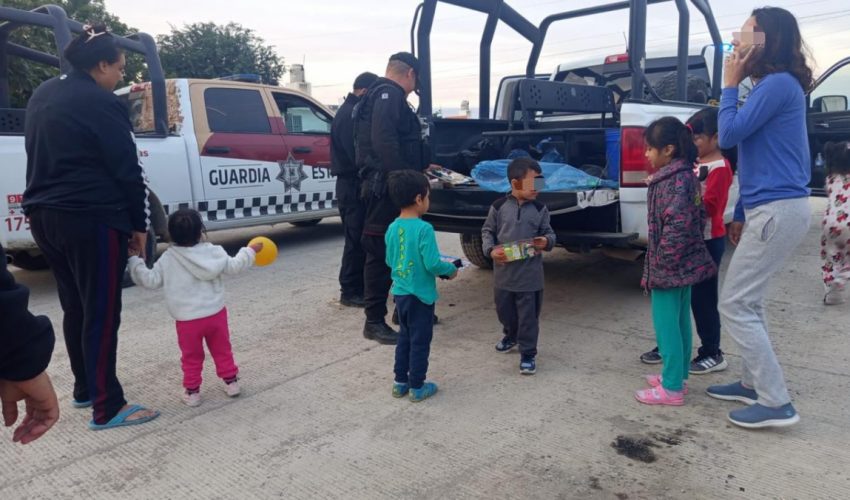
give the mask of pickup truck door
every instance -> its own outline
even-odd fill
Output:
[[[280,160],[285,157],[286,147],[275,119],[272,105],[260,87],[238,86],[205,82],[192,84],[191,91],[195,130],[198,140],[204,199],[198,202],[199,210],[206,221],[218,222],[255,216],[272,215],[289,212],[278,208],[288,203],[283,201],[285,187],[280,175],[283,169]]]
[[[290,192],[311,205],[306,209],[329,208],[335,197],[335,178],[330,171],[330,136],[332,116],[320,106],[304,97],[296,94],[283,91],[270,91],[271,98],[280,117],[280,122],[283,128],[283,138],[289,154],[283,159],[286,165],[300,166],[303,179],[297,184],[291,184]]]
[[[838,62],[825,72],[816,82],[808,97],[808,125],[812,163],[812,179],[810,185],[814,194],[824,195],[825,178],[826,170],[817,164],[818,155],[822,153],[825,142],[831,142],[850,141],[850,107],[848,103],[850,99],[850,56]]]

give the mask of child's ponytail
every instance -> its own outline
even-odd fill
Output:
[[[698,150],[694,142],[693,135],[693,131],[691,127],[684,124],[679,131],[678,138],[679,140],[677,149],[678,153],[676,157],[684,159],[687,163],[695,163],[698,157]]]
[[[653,148],[661,150],[670,145],[674,146],[675,151],[672,156],[673,159],[681,159],[689,163],[693,163],[697,160],[698,152],[693,140],[693,134],[691,130],[678,119],[674,117],[663,117],[651,123],[647,128],[644,135],[646,143]]]

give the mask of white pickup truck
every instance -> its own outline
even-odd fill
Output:
[[[430,41],[438,5],[445,3],[487,15],[481,42],[479,85],[479,118],[462,120],[435,117],[430,120],[430,139],[435,162],[465,174],[481,160],[505,158],[509,151],[547,139],[566,163],[616,182],[619,186],[541,192],[538,199],[549,208],[559,245],[573,252],[601,248],[626,257],[637,255],[647,240],[647,164],[643,134],[649,123],[668,115],[685,121],[704,106],[717,104],[721,89],[723,52],[731,48],[724,44],[707,0],[635,0],[595,5],[549,15],[536,26],[503,1],[425,0],[416,13],[413,26],[420,63],[420,113],[429,117],[432,105]],[[559,65],[552,73],[540,74],[536,69],[547,35],[554,24],[569,20],[578,23],[624,9],[629,11],[628,50],[624,53]],[[850,134],[848,103],[850,59],[842,60],[822,75],[809,95],[809,129],[813,192],[822,191],[824,173],[821,152],[826,140],[846,140]],[[480,267],[491,267],[492,261],[482,253],[481,228],[491,205],[500,194],[471,184],[432,190],[430,208],[426,217],[438,231],[458,233],[466,258]],[[502,79],[491,115],[490,46],[498,26],[504,25],[532,44],[525,74]],[[674,50],[646,52],[647,6],[669,2],[681,16]],[[703,47],[690,45],[690,9],[703,16],[713,43]],[[739,191],[734,183],[725,215],[729,222]]]
[[[135,39],[120,39],[126,49],[144,53],[151,71],[151,82],[129,86],[116,92],[127,100],[136,136],[139,156],[146,173],[152,193],[152,230],[161,238],[166,236],[166,215],[180,207],[192,207],[200,211],[208,230],[287,222],[297,225],[313,225],[325,217],[337,215],[334,178],[330,172],[330,128],[333,112],[309,96],[293,90],[245,82],[247,77],[216,80],[162,79],[153,42],[144,44]],[[25,110],[8,108],[9,99],[0,85],[0,241],[17,266],[30,269],[42,268],[45,264],[30,234],[28,221],[20,207],[25,189],[26,157],[24,145]],[[37,25],[51,22],[51,14],[0,8],[0,23],[7,20]],[[65,29],[77,32],[79,24],[68,20]],[[9,51],[24,56],[29,53]]]

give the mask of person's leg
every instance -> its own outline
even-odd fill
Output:
[[[203,318],[206,324],[205,337],[206,343],[215,364],[217,376],[225,381],[230,380],[237,376],[239,371],[233,356],[229,333],[227,309],[225,308],[218,313],[208,318]]]
[[[665,390],[672,391],[682,391],[684,377],[686,370],[686,360],[683,360],[683,337],[680,331],[681,325],[680,317],[683,307],[682,302],[684,298],[683,289],[679,288],[671,289],[652,289],[651,294],[651,303],[653,323],[656,334],[656,338],[662,358],[662,384]]]
[[[764,303],[770,279],[784,264],[805,236],[810,222],[809,203],[807,199],[794,199],[769,203],[747,211],[747,220],[741,240],[731,260],[721,292],[720,311],[723,323],[739,347],[744,363],[743,384],[754,388],[758,394],[760,404],[770,407],[780,407],[790,402],[782,370],[778,362],[769,338],[764,310]]]
[[[205,330],[207,327],[203,319],[188,321],[177,321],[176,326],[178,343],[181,353],[181,365],[183,373],[183,387],[188,390],[194,391],[199,389],[202,383],[202,371],[205,356],[203,346],[203,339]]]
[[[395,377],[394,381],[400,384],[409,384],[409,378],[411,354],[411,336],[410,325],[412,296],[408,295],[400,295],[394,297],[395,305],[399,315],[400,328],[398,342],[396,346],[395,355],[394,373]]]
[[[522,292],[514,294],[516,299],[515,304],[518,328],[518,339],[520,352],[523,356],[534,357],[537,355],[537,345],[539,334],[539,315],[542,298],[542,292]]]
[[[121,285],[127,262],[128,236],[100,223],[95,223],[91,242],[78,241],[76,245],[70,245],[69,252],[73,252],[72,263],[84,305],[83,345],[89,389],[93,403],[93,419],[96,424],[104,424],[113,418],[126,404],[122,388],[116,373],[118,334],[120,323],[122,289]]]
[[[498,319],[502,325],[504,336],[515,343],[518,338],[518,320],[516,298],[516,294],[507,290],[494,289],[494,298],[496,311]]]
[[[697,354],[701,357],[716,356],[720,353],[720,344],[721,326],[718,308],[718,298],[719,294],[718,285],[719,271],[718,274],[692,287],[691,296],[691,306],[697,331],[701,344]],[[719,269],[725,247],[725,238],[721,237],[705,241],[708,250]]]
[[[412,389],[418,389],[422,388],[426,378],[429,362],[430,346],[433,334],[433,323],[434,305],[426,305],[414,296],[410,296],[410,307],[406,314],[407,318],[406,322],[410,338],[410,361],[409,384]]]
[[[358,183],[356,179],[338,178],[336,185],[340,216],[343,224],[345,242],[343,252],[339,277],[342,298],[362,298],[364,291],[364,268],[366,256],[361,243],[365,210],[358,196]]]
[[[51,213],[43,210],[33,213],[30,219],[32,235],[48,264],[57,283],[57,289],[63,313],[63,329],[65,344],[74,378],[73,396],[76,401],[83,402],[90,400],[83,350],[82,333],[84,315],[81,299],[73,273],[63,249],[64,240],[55,230],[57,223],[61,224],[60,220],[54,221]]]
[[[392,282],[391,271],[386,262],[386,248],[383,236],[369,235],[364,234],[361,241],[366,254],[364,270],[364,291],[365,313],[367,322],[374,323],[384,323],[387,312],[386,304]]]
[[[680,308],[678,316],[679,322],[679,332],[681,336],[682,350],[682,356],[683,370],[682,374],[683,380],[689,379],[690,358],[692,351],[692,345],[693,341],[692,336],[691,309],[691,286],[680,289],[681,293]]]

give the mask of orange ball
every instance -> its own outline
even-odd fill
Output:
[[[248,247],[260,242],[263,246],[262,250],[256,254],[255,263],[258,266],[265,266],[269,265],[275,261],[278,254],[278,250],[276,245],[273,241],[266,237],[259,236],[252,239],[248,244]]]

